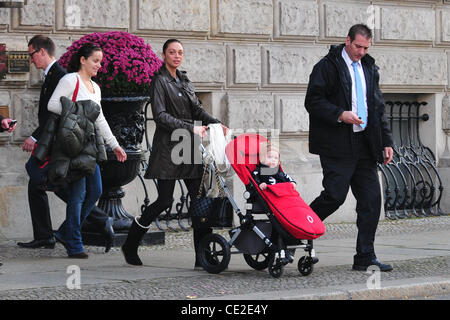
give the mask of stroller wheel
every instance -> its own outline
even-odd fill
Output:
[[[231,256],[230,247],[228,243],[225,238],[220,235],[216,234],[209,234],[202,239],[199,245],[198,252],[198,257],[199,257],[201,266],[208,272],[213,274],[217,274],[221,272],[227,268],[230,261]]]
[[[298,264],[298,269],[300,273],[304,276],[306,276],[312,273],[313,269],[313,260],[311,257],[307,256],[303,256],[299,259]]]
[[[268,267],[269,263],[270,256],[268,252],[263,252],[255,255],[247,254],[243,254],[243,256],[247,264],[254,269],[260,271],[265,269]]]
[[[283,273],[284,269],[284,265],[277,260],[280,260],[275,258],[275,257],[276,256],[272,254],[269,259],[268,266],[268,270],[270,275],[275,278],[280,278]]]

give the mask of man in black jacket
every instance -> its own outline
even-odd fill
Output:
[[[55,44],[50,38],[42,35],[36,35],[28,42],[28,51],[31,61],[37,69],[44,69],[44,81],[41,90],[38,114],[38,126],[31,136],[26,139],[22,147],[23,151],[30,152],[34,150],[36,142],[39,140],[45,125],[51,113],[47,108],[48,103],[60,79],[66,74],[66,70],[58,64],[55,58]],[[54,248],[55,244],[52,227],[48,199],[48,197],[45,190],[29,181],[28,188],[28,194],[30,210],[33,228],[34,240],[26,243],[19,242],[18,245],[25,248]],[[93,226],[102,232],[105,237],[106,243],[106,251],[109,251],[113,240],[114,234],[111,223],[106,214],[96,206],[87,218],[85,222],[87,226]],[[67,196],[63,188],[54,193],[64,201]]]
[[[305,106],[309,114],[310,123],[309,148],[311,153],[319,155],[324,176],[323,181],[324,190],[310,205],[322,220],[336,211],[344,202],[350,186],[357,202],[356,206],[358,234],[353,266],[354,270],[367,270],[367,266],[376,265],[383,271],[392,271],[392,266],[380,263],[375,255],[374,241],[381,208],[381,193],[377,171],[377,162],[389,163],[393,155],[391,131],[384,115],[384,103],[379,86],[379,74],[373,58],[367,54],[372,38],[372,32],[367,26],[359,24],[351,27],[345,44],[332,46],[328,54],[315,65],[310,77],[305,102]]]

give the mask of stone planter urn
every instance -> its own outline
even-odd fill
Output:
[[[126,195],[122,187],[135,179],[138,173],[141,161],[144,159],[144,153],[141,147],[144,134],[144,125],[145,119],[143,115],[143,111],[144,107],[150,98],[146,96],[138,97],[106,97],[101,99],[102,109],[106,119],[113,133],[121,146],[127,154],[127,160],[123,163],[118,162],[112,150],[107,148],[108,161],[100,165],[103,185],[103,192],[98,203],[98,207],[105,211],[109,216],[113,218],[113,227],[115,232],[127,231],[132,223],[134,216],[128,213],[122,205],[122,198]]]

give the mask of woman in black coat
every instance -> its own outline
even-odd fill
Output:
[[[195,94],[195,88],[184,72],[177,70],[183,59],[183,47],[180,41],[175,39],[168,39],[163,46],[164,64],[152,79],[150,92],[153,117],[156,125],[149,165],[145,178],[150,179],[157,179],[158,191],[158,197],[156,201],[146,208],[141,217],[132,222],[127,239],[122,248],[126,262],[132,265],[143,265],[137,253],[140,242],[150,226],[157,216],[172,205],[173,194],[176,181],[182,178],[192,198],[198,194],[201,183],[202,170],[201,157],[194,140],[205,137],[208,124],[220,122],[205,111]],[[194,228],[194,245],[196,253],[200,239],[211,232],[211,228]],[[196,257],[195,266],[200,266]],[[225,133],[227,128],[222,126]]]

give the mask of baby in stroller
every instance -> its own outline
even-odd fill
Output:
[[[267,185],[273,185],[277,183],[284,182],[291,182],[294,188],[296,188],[296,182],[287,174],[281,169],[280,162],[280,156],[279,149],[275,146],[271,144],[261,145],[260,154],[260,163],[256,165],[256,167],[252,174],[255,180],[258,184],[261,190],[265,190],[267,187]]]
[[[246,208],[243,213],[234,200],[231,192],[221,178],[220,181],[225,194],[239,218],[240,226],[233,228],[229,232],[231,240],[227,241],[223,236],[213,233],[202,239],[197,253],[203,268],[210,273],[219,273],[227,268],[232,253],[242,253],[248,265],[257,270],[262,270],[266,268],[273,277],[280,277],[286,264],[293,262],[293,256],[295,248],[301,248],[307,253],[298,260],[298,270],[303,276],[312,273],[313,266],[318,260],[315,256],[312,240],[322,236],[325,231],[325,227],[318,217],[303,200],[295,189],[294,181],[286,177],[279,163],[279,153],[264,156],[264,146],[268,146],[268,141],[265,137],[255,134],[242,134],[228,143],[225,150],[226,156],[234,170],[245,186],[244,198],[246,202]],[[263,213],[266,219],[256,220],[255,216]],[[232,247],[236,248],[238,252],[231,252]],[[270,152],[275,151],[272,145]]]

